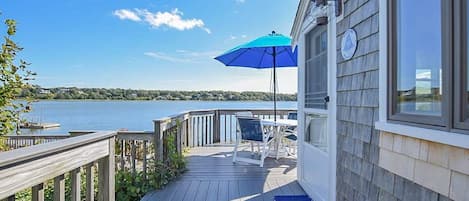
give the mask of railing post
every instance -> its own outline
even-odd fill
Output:
[[[98,173],[99,186],[98,189],[98,200],[101,201],[115,201],[115,155],[114,157],[115,151],[115,137],[113,137],[109,139],[109,155],[99,160],[98,165],[99,170]]]
[[[184,122],[180,121],[182,122],[176,122],[176,139],[175,137],[176,143],[176,149],[178,154],[182,154],[182,126],[183,128],[182,123]]]
[[[155,135],[154,143],[155,151],[155,159],[158,160],[163,160],[163,135],[161,121],[155,121],[155,127],[154,131]]]
[[[187,145],[188,147],[192,147],[194,146],[193,139],[193,124],[192,117],[189,112],[188,121],[187,119],[188,123],[187,129],[188,141]]]
[[[220,115],[219,110],[215,110],[214,112],[213,121],[212,126],[213,124],[213,142],[216,143],[220,143]]]

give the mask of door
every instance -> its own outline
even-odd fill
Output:
[[[300,183],[307,193],[315,200],[329,200],[334,197],[335,191],[335,156],[335,147],[331,145],[335,135],[335,101],[331,102],[331,95],[334,94],[335,87],[331,87],[331,83],[335,82],[335,72],[331,71],[333,66],[330,58],[330,51],[334,49],[328,39],[328,31],[327,24],[323,26],[317,26],[304,35],[304,69],[303,88],[302,86],[304,100],[301,112],[302,129],[300,129],[299,156],[299,179]]]

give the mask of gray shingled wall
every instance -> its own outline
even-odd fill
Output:
[[[378,4],[379,0],[345,0],[344,19],[337,24],[337,133],[337,200],[405,200],[414,201],[423,200],[427,201],[438,200],[449,200],[448,198],[392,173],[378,166],[379,156],[379,132],[374,129],[374,122],[378,120],[378,98],[379,38],[378,32],[379,25],[378,14],[379,8]],[[344,61],[340,53],[340,44],[343,34],[348,28],[352,28],[356,31],[359,42],[357,51],[351,60]]]

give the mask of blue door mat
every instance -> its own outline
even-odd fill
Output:
[[[283,196],[274,196],[274,201],[311,201],[313,200],[306,195],[295,195],[291,196],[285,195],[281,195]]]

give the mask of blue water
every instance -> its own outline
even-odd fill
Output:
[[[152,120],[190,110],[219,108],[223,109],[272,108],[273,106],[272,102],[238,102],[216,101],[88,101],[44,101],[34,102],[32,106],[33,111],[23,116],[30,121],[56,123],[60,123],[62,127],[43,130],[30,130],[26,129],[22,130],[22,134],[66,134],[71,130],[114,130],[118,129],[139,130],[153,130],[153,125]],[[297,102],[277,102],[278,108],[292,109],[297,107]]]

